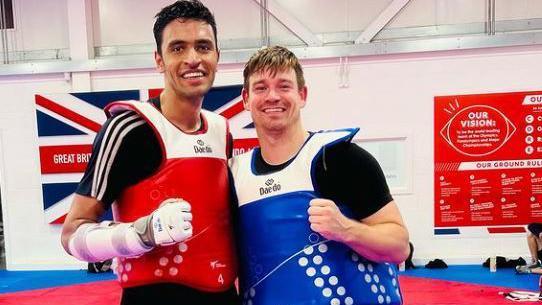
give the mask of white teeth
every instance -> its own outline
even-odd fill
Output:
[[[281,112],[285,111],[281,108],[269,108],[264,110],[265,113],[276,112]]]
[[[203,77],[203,73],[201,72],[192,72],[184,74],[181,76],[186,79],[191,78]]]

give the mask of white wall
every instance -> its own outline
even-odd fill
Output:
[[[113,46],[135,44],[154,43],[152,28],[154,23],[154,16],[159,10],[173,2],[169,0],[118,0],[112,1],[92,0],[92,5],[94,24],[94,34],[95,46]],[[233,39],[251,38],[256,39],[260,33],[259,24],[259,8],[252,0],[208,0],[204,2],[215,15],[219,36],[222,41]]]
[[[496,6],[496,20],[509,20],[518,19],[541,18],[542,16],[542,2],[535,0],[523,0],[519,1],[513,0],[496,0],[495,4]],[[469,1],[467,0],[460,0],[463,1]]]
[[[67,258],[59,250],[59,227],[47,225],[44,218],[41,191],[35,107],[33,101],[33,95],[37,92],[69,92],[71,88],[70,84],[64,81],[63,76],[47,75],[28,77],[1,77],[0,82],[0,99],[1,103],[0,118],[0,158],[0,182],[5,233],[7,269],[42,269],[51,266],[61,266],[66,264]]]
[[[67,0],[49,0],[45,1],[39,0],[14,0],[13,7],[15,18],[15,29],[7,32],[10,37],[10,51],[23,51],[50,49],[60,49],[67,48],[69,43],[68,39],[67,16]]]
[[[448,53],[408,55],[350,59],[349,88],[339,88],[338,65],[339,59],[304,61],[309,93],[309,102],[303,113],[306,127],[313,130],[353,126],[362,126],[361,136],[383,135],[392,137],[408,135],[413,146],[412,171],[412,193],[394,196],[410,230],[412,240],[416,246],[415,257],[420,263],[433,258],[442,258],[451,263],[478,262],[493,254],[510,257],[529,256],[523,234],[506,237],[465,239],[461,237],[435,238],[433,231],[433,96],[445,95],[537,90],[542,89],[542,60],[542,47],[534,48]],[[82,266],[63,252],[59,242],[59,227],[47,225],[43,217],[38,149],[33,94],[38,93],[59,93],[72,91],[71,83],[65,80],[63,75],[7,77],[0,78],[0,149],[0,182],[6,234],[7,262],[8,269],[39,269],[76,268]],[[92,88],[96,91],[161,87],[162,77],[151,70],[91,73]],[[238,84],[242,82],[241,65],[219,66],[216,85]]]
[[[92,7],[94,45],[98,47],[153,43],[152,29],[153,17],[159,9],[173,2],[169,0],[90,0]],[[11,51],[23,51],[47,49],[61,49],[69,47],[67,22],[67,0],[14,0],[16,29],[8,31]],[[318,0],[273,0],[289,14],[301,22],[314,33],[323,33],[353,31],[361,31],[382,12],[392,0],[336,0],[332,1]],[[412,0],[390,24],[388,28],[394,28],[482,22],[486,20],[487,0]],[[258,40],[260,33],[259,8],[253,0],[202,0],[213,11],[218,25],[220,40],[226,44],[232,41]],[[538,0],[496,0],[496,20],[542,18],[542,2]],[[272,30],[271,35],[283,38],[293,38],[292,34],[283,30],[278,24],[275,19],[271,18]]]

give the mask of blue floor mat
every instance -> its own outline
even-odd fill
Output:
[[[489,269],[478,265],[455,265],[450,266],[446,269],[428,269],[420,267],[402,272],[399,274],[410,276],[445,280],[477,284],[506,287],[512,289],[538,291],[538,282],[539,276],[531,274],[521,275],[516,274],[514,269],[510,268],[506,268],[498,269],[496,273],[489,272]],[[107,280],[111,280],[115,279],[115,275],[111,272],[98,274],[91,274],[86,272],[86,270],[72,270],[68,271],[0,271],[0,293],[12,292],[61,286]]]
[[[518,289],[539,291],[539,279],[540,275],[530,274],[516,274],[515,268],[501,268],[494,272],[490,272],[488,268],[483,267],[480,265],[454,265],[444,269],[427,269],[423,267],[419,267],[415,269],[411,269],[400,273],[406,275],[411,276],[445,280],[477,284],[506,287]]]
[[[16,292],[19,291],[46,288],[99,281],[116,279],[115,275],[111,272],[96,274],[89,273],[85,270],[53,271],[10,271],[0,270],[0,293]]]

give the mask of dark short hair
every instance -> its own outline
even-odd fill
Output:
[[[213,15],[207,7],[198,0],[180,0],[164,8],[155,16],[156,20],[154,24],[153,31],[156,43],[158,53],[162,54],[161,46],[163,38],[163,30],[171,21],[179,19],[190,19],[203,21],[212,26],[215,42],[218,48],[216,23]]]
[[[298,88],[299,90],[305,86],[305,81],[302,68],[295,54],[286,48],[281,46],[272,46],[261,49],[251,56],[251,57],[244,67],[243,75],[244,79],[244,87],[247,91],[249,88],[249,80],[250,76],[258,72],[269,71],[273,76],[278,72],[286,71],[291,68],[295,71]]]

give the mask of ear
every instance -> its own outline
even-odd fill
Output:
[[[242,91],[242,96],[244,109],[247,111],[250,111],[249,104],[249,94],[247,89],[243,88]]]
[[[164,71],[164,64],[162,56],[156,51],[154,51],[154,56],[156,67],[157,70],[161,73],[165,72]]]
[[[220,49],[217,48],[217,63],[219,62],[220,62]],[[215,73],[218,69],[218,64],[217,64],[215,70]]]
[[[299,93],[301,100],[300,108],[303,108],[306,104],[308,91],[307,86],[305,86],[299,90]]]

